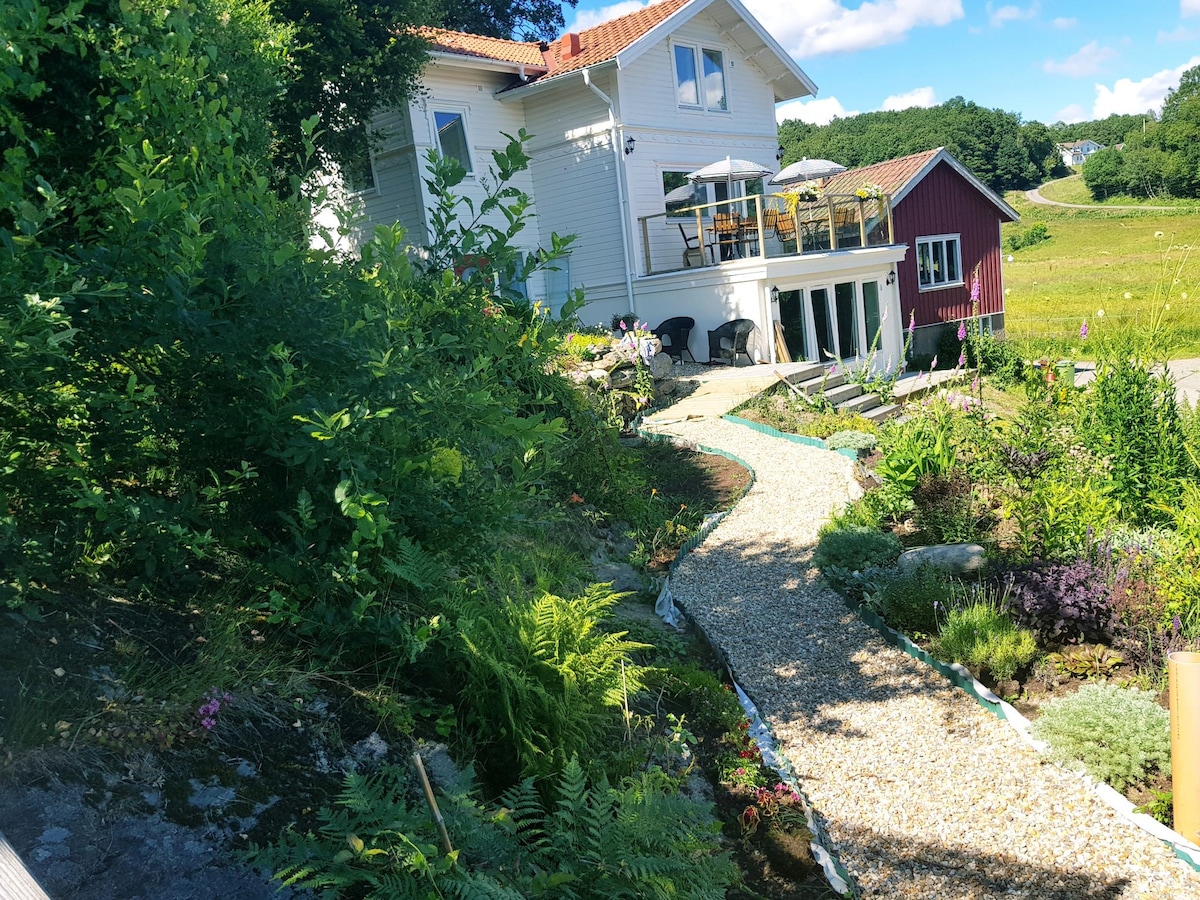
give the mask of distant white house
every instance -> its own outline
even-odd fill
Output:
[[[817,87],[739,0],[664,0],[636,12],[551,42],[519,42],[435,29],[422,30],[431,47],[420,93],[403,107],[385,112],[369,125],[386,136],[370,157],[370,178],[353,191],[363,235],[379,224],[402,223],[416,246],[427,240],[434,201],[424,180],[429,149],[457,158],[470,174],[459,190],[478,204],[491,153],[524,128],[532,137],[525,148],[533,161],[515,184],[533,198],[535,222],[516,238],[526,251],[550,244],[551,233],[578,236],[564,271],[544,273],[525,286],[530,297],[557,309],[572,288],[583,286],[589,303],[581,315],[586,322],[607,322],[613,314],[632,313],[652,327],[672,316],[695,318],[690,350],[699,361],[708,355],[707,331],[736,318],[755,322],[750,353],[757,361],[776,361],[780,298],[803,305],[806,359],[865,358],[878,330],[880,358],[900,358],[903,326],[895,273],[908,248],[893,242],[888,198],[828,197],[797,213],[757,181],[715,179],[688,191],[686,175],[714,162],[750,160],[776,172],[780,159],[775,104],[815,94]],[[717,213],[741,215],[736,233],[720,233]]]
[[[1071,166],[1082,165],[1090,155],[1106,147],[1088,139],[1067,143],[1061,143],[1056,145],[1061,155],[1064,165]]]

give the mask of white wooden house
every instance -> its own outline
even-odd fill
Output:
[[[907,249],[892,242],[887,198],[825,198],[800,210],[786,209],[780,198],[743,199],[762,190],[761,183],[725,181],[699,185],[690,202],[667,202],[671,191],[687,193],[687,173],[732,156],[779,168],[775,104],[816,93],[816,86],[738,0],[663,0],[655,5],[549,43],[517,42],[433,29],[423,31],[432,48],[420,96],[370,123],[387,137],[370,158],[371,177],[354,195],[366,235],[374,223],[401,222],[414,246],[426,241],[431,200],[423,180],[428,149],[458,157],[471,174],[461,192],[477,196],[492,153],[523,127],[533,137],[526,147],[533,163],[516,184],[533,197],[537,228],[527,229],[526,249],[549,244],[552,233],[577,235],[567,266],[527,286],[530,296],[558,307],[571,287],[583,286],[589,301],[583,321],[607,323],[613,314],[631,312],[652,327],[672,315],[696,319],[690,349],[697,360],[708,357],[706,331],[736,317],[755,321],[750,354],[759,361],[775,361],[779,296],[802,307],[810,358],[864,357],[882,323],[878,358],[899,357],[902,326],[894,271]],[[733,244],[714,247],[716,215],[734,212],[741,214]],[[792,239],[775,227],[780,220],[793,222]]]
[[[1085,139],[1056,145],[1062,158],[1064,165],[1069,166],[1078,166],[1083,164],[1089,156],[1105,147],[1089,139]]]

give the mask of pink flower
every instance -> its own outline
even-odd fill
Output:
[[[967,332],[966,323],[964,319],[960,324],[957,333],[957,337],[960,342],[966,339]]]
[[[957,364],[960,367],[964,366],[966,360],[965,353],[960,353]]]
[[[1079,334],[1081,339],[1086,339],[1088,332],[1088,326],[1086,320],[1084,320],[1081,325]]]
[[[622,331],[626,331],[627,330],[627,326],[625,320],[621,320],[619,324],[619,326]]]
[[[930,365],[930,370],[931,372],[937,368],[938,359],[936,355],[932,359]]]
[[[973,279],[970,298],[972,303],[978,303],[980,299],[981,289],[980,283],[978,277]]]

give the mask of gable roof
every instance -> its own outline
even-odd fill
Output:
[[[545,72],[546,65],[538,42],[521,42],[430,27],[414,28],[415,33],[427,42],[432,53],[457,55],[534,68]]]
[[[1056,146],[1063,150],[1082,150],[1088,145],[1092,145],[1104,150],[1104,146],[1093,140],[1089,139],[1082,139],[1071,142],[1061,143]]]
[[[550,43],[511,41],[434,28],[420,28],[415,31],[429,42],[432,55],[443,59],[519,68],[530,75],[529,82],[509,88],[507,94],[532,90],[561,76],[603,64],[616,64],[619,69],[628,65],[699,13],[707,11],[718,23],[729,42],[762,69],[779,102],[817,93],[816,85],[738,0],[662,0],[649,6],[576,33],[567,33]]]
[[[865,183],[875,184],[890,195],[893,207],[897,206],[939,163],[945,162],[977,190],[1009,221],[1019,221],[1019,214],[997,194],[981,181],[943,147],[839,173],[822,183],[822,190],[826,193],[852,193]]]

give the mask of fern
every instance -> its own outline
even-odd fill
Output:
[[[626,693],[641,689],[643,670],[630,662],[630,654],[646,646],[626,639],[626,633],[606,631],[602,627],[618,598],[606,587],[596,586],[573,600],[546,593],[533,600],[501,602],[466,596],[451,600],[444,616],[452,623],[451,659],[442,661],[441,672],[456,679],[451,688],[458,697],[462,719],[476,740],[480,760],[493,771],[541,776],[564,768],[571,755],[587,753],[605,726],[615,724]]]

